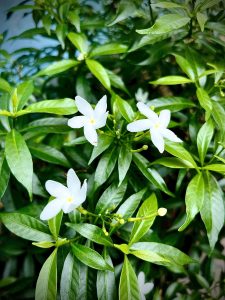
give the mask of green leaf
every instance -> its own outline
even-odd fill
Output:
[[[182,160],[183,161],[188,162],[192,168],[198,168],[193,158],[189,152],[183,147],[181,143],[173,142],[167,140],[165,144],[165,150],[169,153]]]
[[[215,122],[219,130],[223,132],[224,134],[225,132],[224,126],[225,114],[225,110],[221,104],[217,102],[214,102],[213,100],[213,106],[212,115]]]
[[[12,88],[8,82],[2,78],[0,78],[0,89],[1,91],[11,93],[12,89]]]
[[[157,211],[158,207],[156,195],[154,193],[146,199],[143,203],[138,211],[136,218],[141,217],[139,218],[146,217],[150,217],[145,220],[139,221],[134,222],[133,228],[132,229],[130,238],[129,245],[131,245],[139,240],[149,230],[153,223],[157,215]]]
[[[172,112],[176,112],[187,108],[195,107],[195,104],[189,99],[188,99],[181,97],[161,97],[149,101],[147,102],[148,106],[152,106],[155,107],[155,111],[157,112],[162,110],[163,109],[168,109]]]
[[[206,113],[206,120],[210,119],[209,118],[213,107],[212,108],[212,103],[210,98],[207,92],[202,88],[197,88],[197,97],[201,106],[205,109]]]
[[[125,254],[124,261],[124,262],[120,278],[119,289],[119,300],[140,300],[140,294],[139,287],[137,279],[135,272],[130,263],[126,255]]]
[[[51,28],[50,30],[52,21],[51,18],[52,17],[48,14],[44,15],[42,18],[42,22],[45,29],[48,35],[51,35]]]
[[[132,195],[127,199],[123,202],[123,203],[119,208],[116,213],[119,214],[121,214],[124,219],[131,217],[136,210],[140,203],[146,191],[146,187],[138,192]]]
[[[26,109],[18,111],[15,116],[19,116],[32,113],[48,113],[60,115],[69,115],[73,114],[77,112],[77,109],[75,105],[75,101],[73,99],[65,98],[66,99],[54,100],[45,100],[29,105]]]
[[[83,299],[87,300],[88,299],[87,295],[89,282],[88,281],[88,267],[83,264],[70,252],[67,256],[63,266],[60,285],[60,294],[61,300],[66,300]]]
[[[124,118],[125,118],[127,122],[132,122],[135,116],[134,112],[132,108],[128,102],[124,100],[120,97],[118,95],[114,94],[113,97],[113,101],[115,101],[116,107],[117,105],[119,111]]]
[[[209,164],[211,165],[204,166],[203,169],[204,169],[220,173],[225,174],[225,164]]]
[[[61,45],[62,49],[65,49],[65,41],[67,30],[67,25],[62,23],[58,24],[57,25],[55,31],[57,37]]]
[[[149,251],[159,255],[159,256],[163,257],[163,258],[168,261],[158,261],[154,262],[160,265],[167,265],[165,266],[172,265],[183,265],[195,262],[192,258],[182,252],[176,248],[166,244],[151,242],[140,242],[132,245],[133,246],[129,249],[132,251]]]
[[[6,159],[10,169],[12,173],[16,178],[27,190],[29,194],[30,199],[32,199],[32,185],[33,167],[32,158],[28,148],[23,138],[20,134],[20,133],[15,130],[12,130],[12,131],[8,133],[6,137],[5,150]]]
[[[122,145],[120,149],[118,160],[118,164],[119,180],[119,185],[121,184],[124,179],[125,178],[130,166],[132,159],[132,152],[128,149],[126,145]]]
[[[152,84],[159,85],[174,85],[178,84],[191,83],[192,81],[192,80],[182,76],[178,76],[178,75],[176,76],[168,76],[162,77],[157,80],[149,82]]]
[[[92,154],[90,159],[88,163],[89,164],[91,164],[95,158],[96,158],[108,148],[112,143],[114,139],[115,138],[107,135],[101,134],[99,137],[98,144],[97,146],[93,148]]]
[[[185,17],[178,14],[167,14],[157,19],[154,25],[148,29],[136,30],[139,34],[164,34],[178,29],[185,26],[190,20],[190,18],[189,17]]]
[[[48,223],[49,229],[53,236],[56,241],[58,238],[59,233],[61,225],[62,218],[63,216],[63,211],[61,210],[56,216],[48,220]]]
[[[117,299],[116,294],[116,287],[115,276],[114,272],[106,271],[98,271],[97,276],[97,295],[99,300],[115,300]],[[109,265],[113,268],[112,260],[111,259],[108,253],[104,249],[104,258]]]
[[[22,83],[17,86],[17,93],[18,103],[17,110],[18,110],[22,109],[27,102],[29,98],[32,94],[34,89],[33,82],[33,81],[29,80],[31,81],[26,81]]]
[[[127,18],[136,16],[137,14],[137,9],[136,4],[128,0],[123,0],[121,1],[120,1],[117,9],[115,17],[112,19],[108,25],[109,26],[115,25],[117,23],[127,19]]]
[[[210,120],[208,120],[201,128],[198,133],[197,138],[197,143],[198,151],[200,159],[201,164],[203,165],[207,151],[214,133],[214,126],[212,121]]]
[[[189,63],[187,59],[179,55],[175,54],[174,54],[177,63],[185,74],[193,81],[195,81],[195,74],[190,63]]]
[[[45,262],[41,269],[40,273],[39,274],[36,286],[35,295],[35,299],[38,300],[51,300],[56,299],[57,295],[57,249],[55,249]]]
[[[170,261],[166,259],[162,256],[161,256],[154,252],[149,250],[137,250],[135,251],[130,251],[130,255],[131,254],[145,261],[153,263],[169,263]]]
[[[165,166],[171,168],[193,168],[192,163],[191,165],[188,161],[179,159],[180,158],[170,157],[165,157],[158,159],[153,162],[152,164],[157,164]]]
[[[74,25],[77,31],[80,32],[80,19],[77,11],[76,10],[72,10],[71,12],[70,10],[67,16],[68,19],[71,24]]]
[[[185,5],[179,4],[173,2],[169,2],[163,1],[162,2],[151,4],[155,7],[164,8],[169,8],[167,9],[174,8],[186,8]]]
[[[105,55],[110,55],[124,53],[126,52],[128,48],[127,45],[116,43],[108,43],[110,44],[105,44],[97,46],[91,51],[90,56],[91,57]]]
[[[190,47],[186,47],[186,55],[185,55],[188,62],[190,64],[195,75],[195,81],[198,79],[200,83],[201,86],[204,86],[206,80],[206,76],[199,78],[201,75],[205,70],[205,63],[202,58],[202,56],[192,48]]]
[[[126,190],[127,186],[127,182],[124,181],[120,186],[120,187],[115,183],[111,184],[104,192],[101,196],[97,203],[96,208],[96,213],[102,213],[106,210],[108,209],[111,210],[116,208],[122,200]]]
[[[10,171],[7,164],[4,154],[1,151],[0,154],[0,200],[4,194],[6,189],[8,185],[8,183],[10,176]]]
[[[86,36],[84,34],[71,32],[67,35],[68,37],[68,38],[77,49],[84,55],[88,53],[88,42]]]
[[[113,243],[110,237],[106,236],[103,232],[98,226],[86,223],[78,224],[66,223],[66,225],[72,228],[76,231],[81,235],[90,240],[98,244],[111,247],[113,246]]]
[[[202,32],[204,31],[205,24],[207,20],[208,19],[206,15],[200,12],[199,13],[198,11],[196,15],[198,23]]]
[[[113,147],[113,148],[108,149],[102,156],[100,159],[95,172],[94,183],[95,181],[95,189],[96,189],[100,186],[108,179],[112,172],[116,164],[118,156],[117,149],[117,147]],[[103,171],[104,169],[104,173]]]
[[[106,71],[108,75],[112,86],[125,92],[129,95],[130,95],[129,92],[126,87],[123,80],[122,79],[122,78],[113,72],[107,69],[106,70]]]
[[[45,224],[30,216],[18,213],[2,213],[0,216],[3,223],[8,229],[9,230],[20,237],[28,240],[37,241],[53,241],[52,237],[49,232],[48,228]]]
[[[141,172],[154,186],[162,191],[167,194],[171,196],[173,196],[173,195],[168,189],[165,182],[158,172],[155,170],[148,167],[149,165],[149,161],[139,153],[133,153],[133,160],[136,165]]]
[[[100,63],[94,60],[87,59],[86,62],[87,65],[92,74],[96,77],[107,90],[110,90],[111,84],[110,85],[110,80],[106,70],[105,69]]]
[[[34,77],[45,76],[50,76],[58,74],[74,67],[78,65],[79,63],[78,61],[70,59],[66,59],[68,60],[63,60],[56,62],[55,62],[44,69],[38,72]]]
[[[41,160],[54,164],[61,165],[66,167],[70,167],[70,163],[69,162],[62,152],[50,146],[45,145],[40,143],[29,143],[28,145],[31,152],[33,156],[34,156]]]
[[[35,120],[29,123],[21,130],[22,132],[25,131],[41,133],[41,134],[48,133],[62,133],[70,131],[70,129],[67,124],[68,120],[67,118],[58,118],[50,117],[48,118],[43,118]]]
[[[179,229],[179,231],[183,231],[191,222],[193,220],[200,210],[203,204],[205,195],[205,186],[203,177],[201,172],[201,174],[200,174],[195,175],[195,176],[188,184],[185,196],[186,210],[186,214],[187,214],[185,222]]]
[[[205,198],[202,207],[200,211],[201,217],[204,223],[206,228],[210,246],[213,251],[216,241],[217,243],[219,233],[224,224],[224,209],[223,194],[219,185],[216,179],[208,172],[204,174],[205,194]]]
[[[72,251],[76,258],[86,265],[87,265],[92,268],[100,270],[106,270],[113,271],[113,268],[109,265],[106,262],[100,254],[94,250],[88,247],[73,243],[75,244],[71,244]]]

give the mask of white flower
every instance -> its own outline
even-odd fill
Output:
[[[145,300],[146,299],[145,296],[147,294],[153,289],[154,285],[154,283],[152,282],[145,283],[145,276],[144,272],[140,272],[138,275],[138,283],[141,296],[141,300]]]
[[[82,186],[80,181],[73,169],[69,169],[67,176],[67,187],[58,182],[52,180],[48,180],[45,185],[46,189],[51,196],[55,197],[55,199],[49,202],[44,209],[40,215],[40,219],[45,220],[51,219],[59,213],[62,208],[64,213],[68,213],[72,211],[79,206],[86,200],[87,186],[86,179]]]
[[[148,92],[144,92],[141,88],[138,88],[137,92],[135,93],[135,97],[138,102],[143,102],[144,104],[147,100],[149,95]]]
[[[159,151],[161,154],[164,150],[164,145],[165,147],[164,138],[166,138],[171,141],[176,142],[182,142],[171,130],[167,129],[167,127],[170,121],[171,114],[169,110],[162,110],[159,115],[159,116],[153,111],[145,104],[141,102],[140,102],[136,104],[140,112],[148,118],[135,121],[127,125],[127,130],[131,132],[138,132],[150,129],[151,139],[153,143]]]
[[[87,101],[79,96],[75,96],[75,102],[79,112],[83,114],[83,116],[76,116],[68,120],[68,126],[72,127],[73,128],[79,128],[84,127],[84,134],[86,138],[92,145],[97,146],[98,140],[98,136],[96,130],[104,126],[105,126],[108,114],[108,112],[106,112],[107,108],[107,99],[105,94],[98,102],[94,110],[92,107]]]

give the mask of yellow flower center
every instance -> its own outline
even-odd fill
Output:
[[[91,118],[90,121],[89,121],[91,125],[94,125],[96,122],[94,118]]]
[[[65,200],[69,203],[70,203],[74,200],[73,199],[71,196],[69,197]]]
[[[154,125],[155,129],[157,129],[162,125],[159,123],[157,123]]]

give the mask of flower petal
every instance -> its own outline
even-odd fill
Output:
[[[105,113],[107,109],[107,98],[105,94],[98,102],[96,106],[94,112],[95,110],[95,115],[101,115]]]
[[[154,121],[154,122],[158,122],[158,115],[145,104],[141,102],[139,102],[138,101],[137,106],[140,112],[148,118]]]
[[[162,110],[159,115],[159,123],[163,125],[162,126],[166,128],[168,125],[170,121],[171,114],[170,110]]]
[[[93,113],[93,110],[90,104],[86,100],[79,96],[76,96],[75,98],[75,102],[77,107],[79,111],[80,112],[85,116],[92,117]]]
[[[164,137],[171,141],[176,142],[182,142],[182,140],[177,137],[175,133],[174,134],[171,130],[167,129],[164,129],[162,132],[163,137]]]
[[[80,128],[84,126],[87,121],[87,118],[84,116],[76,116],[68,120],[68,126],[72,128]]]
[[[58,214],[62,208],[62,207],[64,203],[61,199],[56,198],[48,203],[45,207],[40,216],[40,219],[43,220],[47,220],[52,218]]]
[[[61,198],[60,199],[68,197],[69,193],[68,188],[63,185],[60,183],[52,180],[48,180],[45,184],[45,187],[49,194],[57,198]]]
[[[72,202],[68,202],[66,201],[63,206],[62,209],[64,213],[68,213],[72,211],[77,207],[76,204],[75,200]]]
[[[85,179],[83,183],[82,187],[78,195],[79,199],[77,197],[76,206],[76,207],[80,206],[86,199],[87,189],[87,180]]]
[[[143,271],[141,271],[138,275],[137,280],[138,278],[138,284],[141,291],[142,289],[142,288],[145,282],[145,275]]]
[[[68,188],[73,196],[75,197],[79,190],[80,190],[81,184],[81,183],[78,177],[73,169],[71,167],[67,173],[67,184]]]
[[[96,123],[95,126],[95,129],[97,129],[105,126],[106,124],[108,113],[108,112],[105,113],[101,115],[98,115],[97,119],[95,116]]]
[[[85,137],[92,145],[97,146],[98,141],[98,137],[97,133],[95,129],[92,125],[86,124],[85,123],[84,129],[84,133]]]
[[[144,294],[148,294],[153,288],[154,287],[154,283],[152,282],[147,282],[149,283],[145,283],[143,287],[142,291]]]
[[[151,135],[151,138],[152,142],[159,151],[161,153],[163,153],[164,149],[164,142],[163,137],[160,131],[158,130],[151,129],[150,131]]]
[[[143,120],[138,120],[131,123],[127,125],[127,130],[131,132],[138,132],[146,130],[150,128],[152,124],[152,122],[148,119],[141,119]]]

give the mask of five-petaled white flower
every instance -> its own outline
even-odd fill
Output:
[[[143,88],[138,88],[137,92],[135,93],[135,97],[138,102],[141,102],[146,103],[147,100],[149,95],[148,92],[145,92],[141,89]]]
[[[87,101],[79,96],[75,96],[75,102],[79,112],[83,114],[83,116],[76,116],[68,120],[68,126],[72,127],[73,128],[79,128],[84,127],[84,134],[86,138],[92,145],[97,146],[98,138],[98,136],[96,130],[104,126],[105,126],[108,114],[107,109],[107,99],[105,94],[98,102],[94,110],[92,107]]]
[[[44,209],[40,215],[40,219],[47,220],[52,218],[57,215],[60,211],[62,209],[64,213],[68,213],[72,211],[79,206],[86,200],[87,186],[86,178],[81,188],[81,183],[74,170],[69,168],[67,175],[67,187],[60,183],[52,180],[48,180],[45,185],[46,189],[51,196],[55,197],[55,199],[49,202]]]
[[[159,115],[159,116],[153,111],[145,104],[141,102],[140,102],[136,104],[140,112],[148,118],[135,121],[127,125],[127,130],[131,132],[138,132],[150,129],[151,139],[153,143],[158,149],[161,154],[164,150],[165,145],[164,141],[164,137],[171,141],[176,142],[182,142],[182,140],[177,137],[171,130],[167,129],[167,127],[170,121],[170,118],[171,114],[169,110],[162,110]]]
[[[138,275],[138,283],[141,296],[141,300],[146,300],[145,295],[149,293],[153,288],[154,287],[154,283],[153,282],[149,282],[145,283],[145,276],[144,272],[141,271]]]

